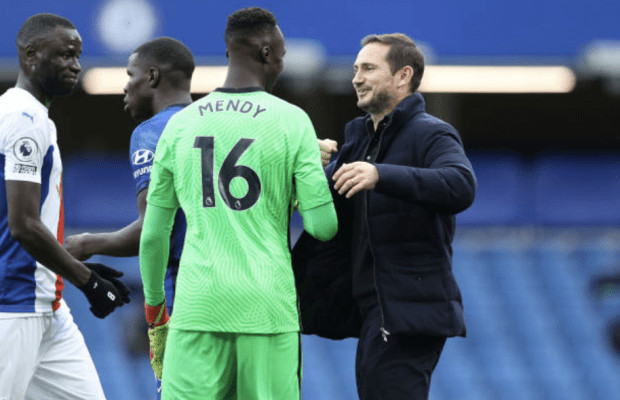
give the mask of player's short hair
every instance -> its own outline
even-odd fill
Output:
[[[187,79],[191,79],[195,67],[195,63],[193,55],[189,48],[180,41],[169,37],[160,37],[151,40],[141,45],[132,52],[136,54],[138,58],[151,62],[161,68],[167,67],[168,71],[181,71]]]
[[[229,15],[225,31],[225,41],[227,45],[235,41],[246,42],[250,38],[265,32],[271,32],[275,30],[277,26],[277,20],[273,14],[269,11],[259,7],[248,7],[236,11]]]
[[[386,59],[390,67],[392,74],[407,65],[413,68],[414,73],[410,83],[410,89],[412,93],[418,89],[424,72],[424,56],[419,48],[409,36],[401,33],[392,33],[390,34],[374,34],[368,35],[361,40],[362,47],[370,43],[381,43],[390,46]]]
[[[16,41],[18,48],[24,48],[31,43],[45,34],[50,32],[59,26],[70,29],[76,29],[73,23],[68,19],[55,14],[47,13],[39,13],[28,18],[22,25],[17,34]]]

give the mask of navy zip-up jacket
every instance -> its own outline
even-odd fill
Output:
[[[471,165],[464,152],[460,136],[451,125],[426,113],[424,101],[420,94],[414,93],[403,100],[382,120],[383,131],[375,164],[379,179],[374,190],[360,192],[356,196],[367,196],[367,222],[371,249],[374,257],[374,281],[385,330],[390,334],[419,334],[441,336],[465,336],[466,331],[460,290],[452,272],[452,244],[455,228],[455,215],[473,204],[477,184]],[[368,146],[372,130],[372,121],[368,115],[349,122],[345,128],[345,141],[336,160],[326,167],[339,220],[339,234],[329,242],[321,243],[303,233],[293,249],[293,262],[299,296],[303,332],[331,338],[359,337],[360,318],[352,293],[350,253],[353,203],[333,190],[332,174],[343,164],[361,160]]]

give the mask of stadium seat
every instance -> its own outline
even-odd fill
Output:
[[[589,225],[611,225],[620,223],[620,208],[617,203],[620,198],[620,156],[616,153],[599,153],[587,154],[581,153],[548,154],[540,155],[535,162],[535,173],[533,189],[533,200],[535,220],[541,224],[554,225],[584,224]]]
[[[65,209],[65,222],[68,227],[77,228],[89,227],[106,228],[119,228],[131,222],[137,218],[136,192],[128,156],[116,153],[79,153],[81,154],[65,156],[63,178]]]
[[[517,155],[510,153],[495,153],[474,153],[468,154],[477,178],[478,187],[474,204],[466,211],[458,215],[457,220],[459,224],[468,225],[496,225],[505,224],[510,225],[530,222],[530,216],[526,211],[526,205],[530,172],[524,162]]]

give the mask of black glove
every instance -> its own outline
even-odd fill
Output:
[[[120,294],[122,299],[124,303],[130,303],[130,294],[131,290],[120,280],[116,279],[121,277],[125,274],[123,272],[109,267],[103,264],[99,263],[86,262],[85,265],[90,269],[98,273],[100,277],[111,282],[116,288]]]
[[[87,298],[91,306],[90,310],[97,318],[104,318],[112,312],[117,307],[129,302],[129,295],[130,291],[128,287],[116,278],[122,276],[122,272],[97,263],[84,263],[92,272],[88,282],[80,288]]]

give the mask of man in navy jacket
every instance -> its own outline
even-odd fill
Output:
[[[358,96],[358,106],[369,114],[349,122],[345,128],[345,142],[337,158],[326,169],[339,218],[339,234],[328,243],[319,243],[303,233],[293,250],[293,260],[300,300],[303,332],[330,338],[359,337],[356,359],[356,378],[360,399],[428,399],[431,375],[438,361],[447,337],[466,335],[460,290],[452,272],[452,241],[455,229],[455,215],[469,207],[474,200],[476,180],[458,133],[451,125],[426,113],[423,97],[416,91],[423,75],[424,58],[414,42],[404,34],[367,35],[355,62],[353,84]]]

